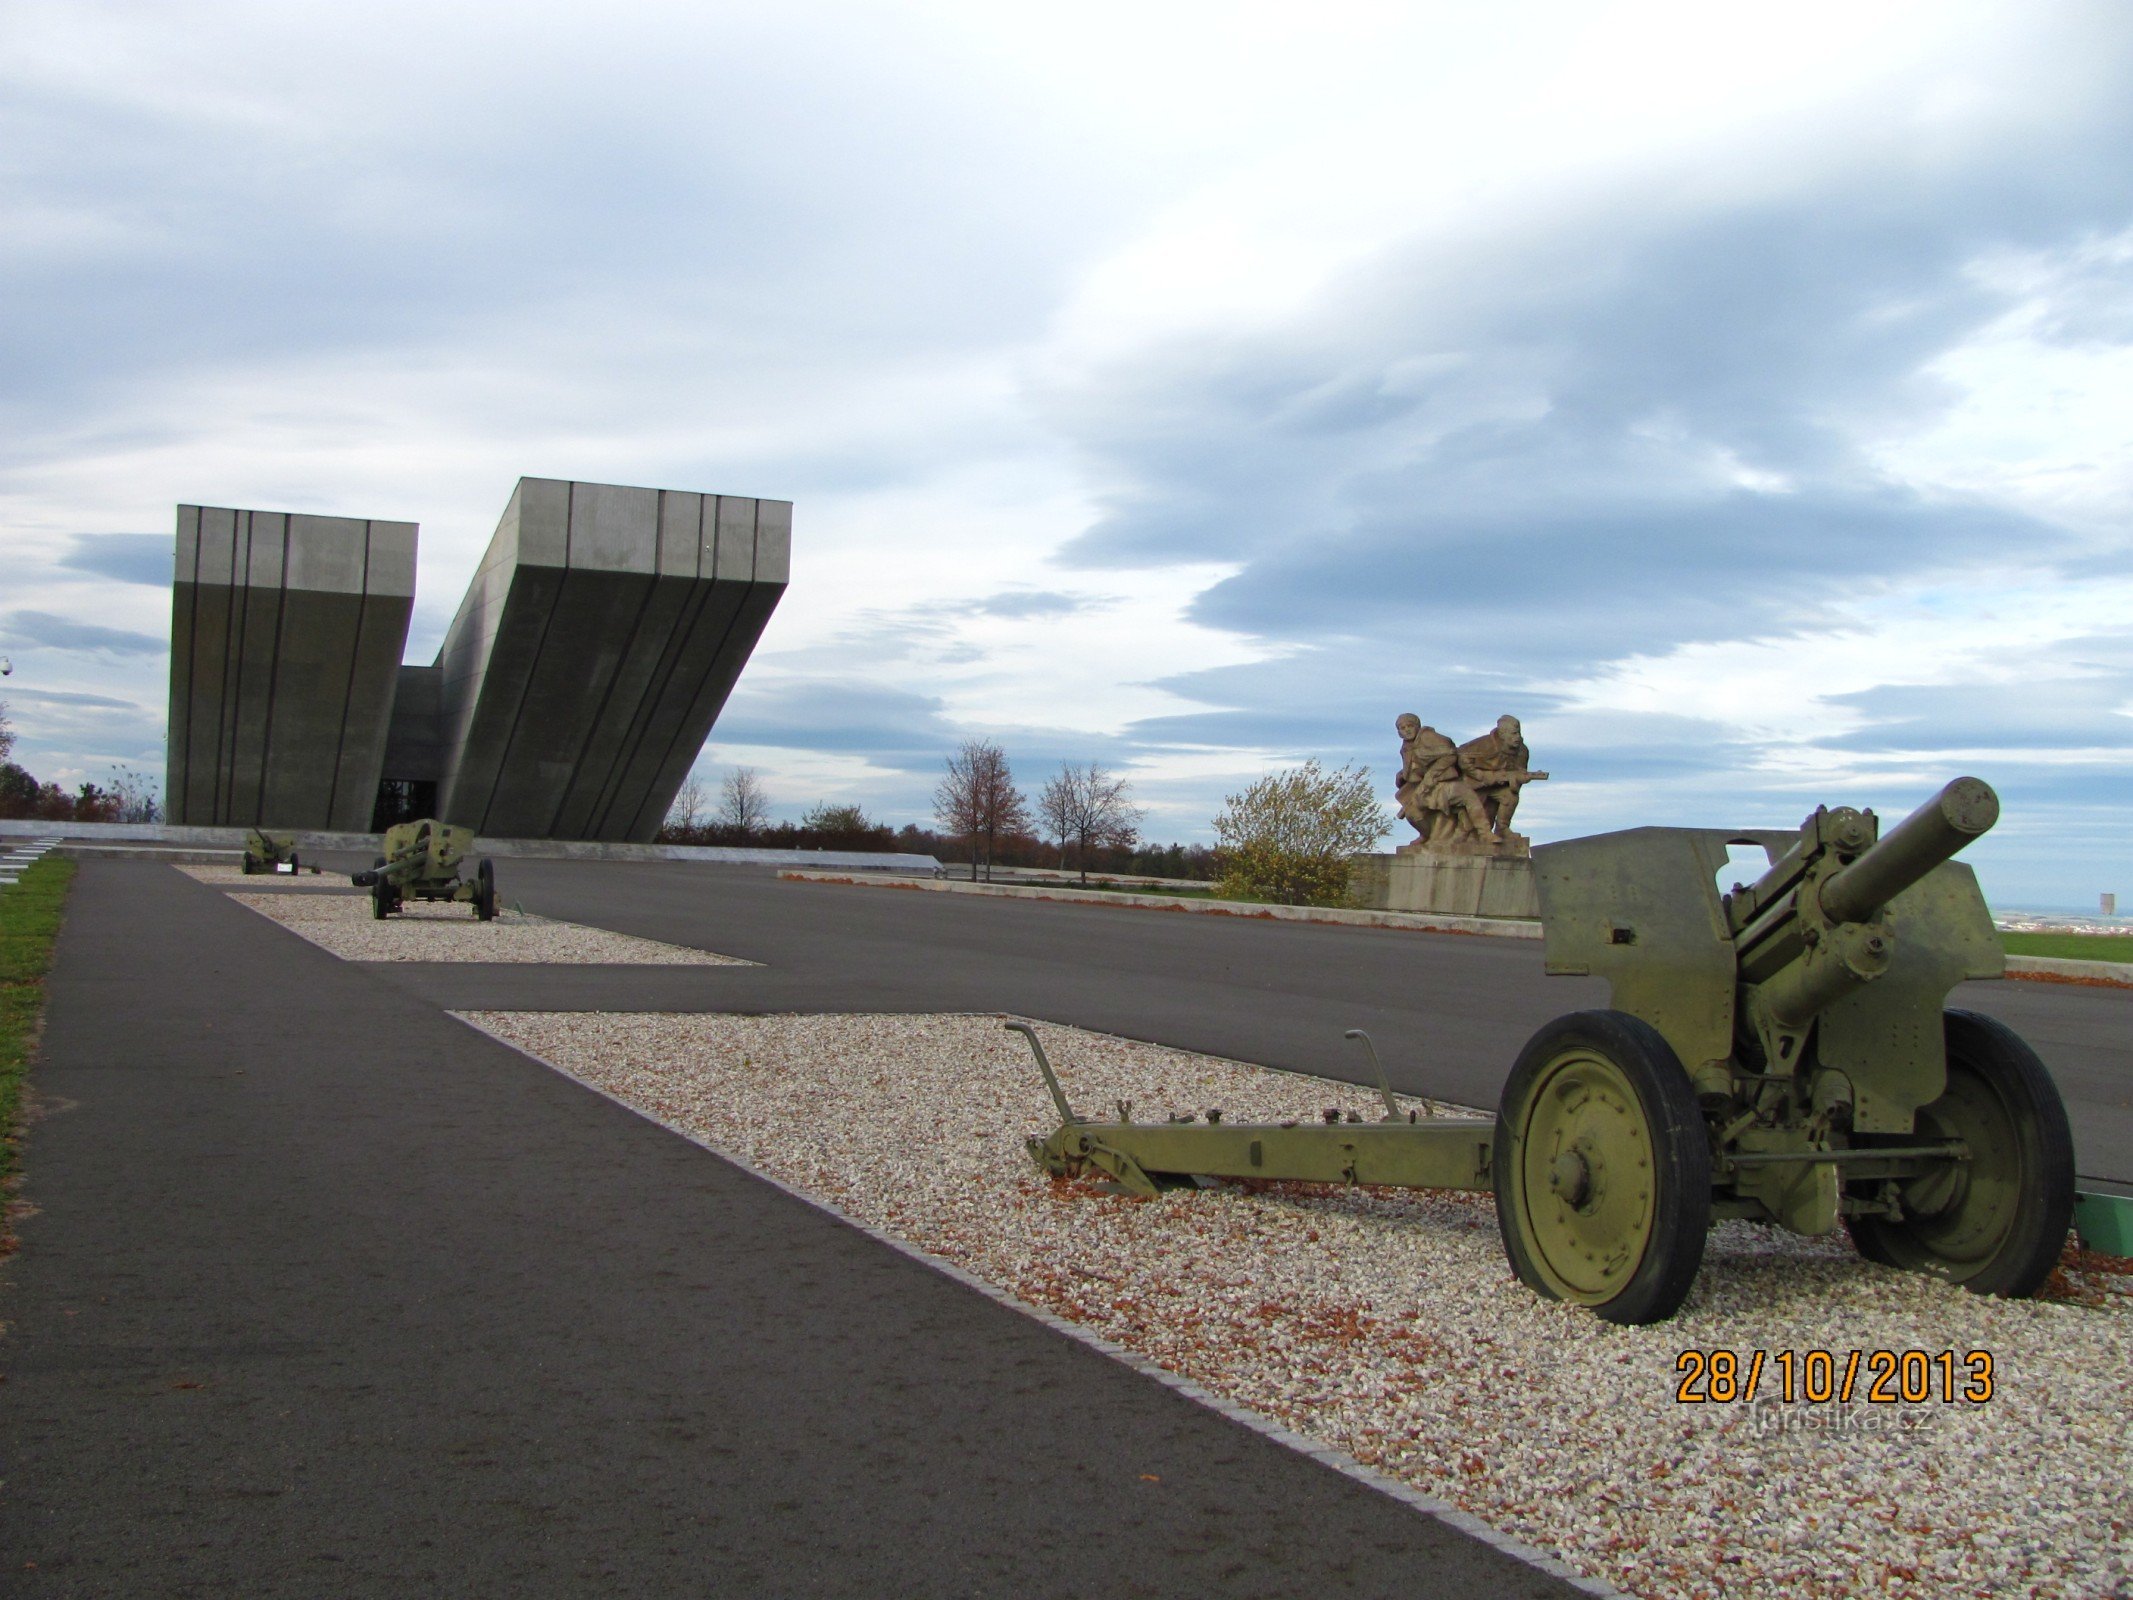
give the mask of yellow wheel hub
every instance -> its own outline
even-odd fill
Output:
[[[1563,1298],[1583,1303],[1600,1303],[1619,1293],[1640,1265],[1655,1222],[1653,1148],[1644,1112],[1631,1083],[1610,1060],[1581,1050],[1550,1062],[1530,1099],[1520,1138],[1521,1172],[1532,1254]]]

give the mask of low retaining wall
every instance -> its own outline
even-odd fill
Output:
[[[807,865],[851,871],[939,874],[943,869],[934,857],[914,854],[619,843],[594,841],[493,839],[479,838],[475,854],[500,857],[618,861],[692,861],[734,865],[771,866]],[[223,853],[243,851],[247,829],[159,824],[125,824],[0,820],[0,838],[59,839],[68,854],[88,856],[155,852],[160,859],[171,859],[162,851],[214,852],[198,859],[220,860]],[[376,852],[378,834],[298,830],[293,833],[299,855],[323,851]]]
[[[1540,924],[1474,917],[1359,909],[1290,906],[1111,891],[1056,890],[1033,886],[973,883],[951,879],[884,877],[859,879],[838,872],[809,867],[780,871],[781,879],[827,883],[862,883],[868,886],[1049,901],[1072,904],[1123,905],[1153,910],[1292,921],[1537,939],[1541,936]]]

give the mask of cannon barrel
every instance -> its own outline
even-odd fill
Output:
[[[1952,781],[1848,866],[1830,877],[1822,886],[1819,899],[1823,914],[1836,923],[1862,923],[1881,907],[1990,829],[1999,817],[1999,802],[1993,789],[1979,778],[1964,776]]]

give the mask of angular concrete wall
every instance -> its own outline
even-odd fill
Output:
[[[790,502],[530,478],[521,479],[436,659],[435,773],[387,770],[386,778],[436,779],[440,815],[493,836],[645,842],[653,837],[786,586],[790,562]],[[420,748],[424,734],[412,724],[395,729],[395,751]]]
[[[415,524],[191,506],[178,507],[165,811],[173,824],[365,830],[370,824],[412,603],[417,529]]]

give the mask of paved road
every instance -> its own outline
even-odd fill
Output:
[[[466,1008],[1009,1011],[1264,1063],[1361,1080],[1368,1071],[1359,1047],[1340,1037],[1348,1026],[1370,1029],[1397,1087],[1492,1109],[1517,1049],[1549,1016],[1606,1002],[1603,982],[1544,977],[1538,942],[1164,913],[1127,908],[779,881],[770,873],[692,864],[641,865],[514,860],[503,864],[505,897],[533,911],[762,961],[761,969],[415,967],[388,978],[436,1003]],[[2133,1189],[2133,991],[2023,982],[1963,984],[1953,1002],[2003,1018],[2039,1049],[2067,1099],[2084,1186]]]
[[[31,1132],[21,1251],[0,1275],[0,1593],[38,1595],[760,1594],[765,1595],[1562,1595],[1570,1589],[1246,1430],[925,1268],[445,1017],[422,992],[430,973],[348,966],[163,866],[90,861],[81,869],[57,953],[38,1088],[54,1108]],[[1008,939],[994,908],[901,906],[906,897],[652,873],[638,881],[526,866],[510,891],[545,909],[592,911],[643,895],[645,915],[591,919],[698,932],[783,965],[742,979],[793,1004],[894,998],[914,971],[935,970],[975,1005],[985,944]],[[1024,1006],[1062,984],[1094,1006],[1123,970],[1052,971],[1044,948],[992,952],[1018,981],[984,1003]],[[444,983],[554,1003],[559,976],[481,970]],[[1247,988],[1259,947],[1217,941],[1199,958]],[[881,970],[836,972],[822,960],[829,927],[850,961]],[[879,965],[931,928],[947,943]]]

